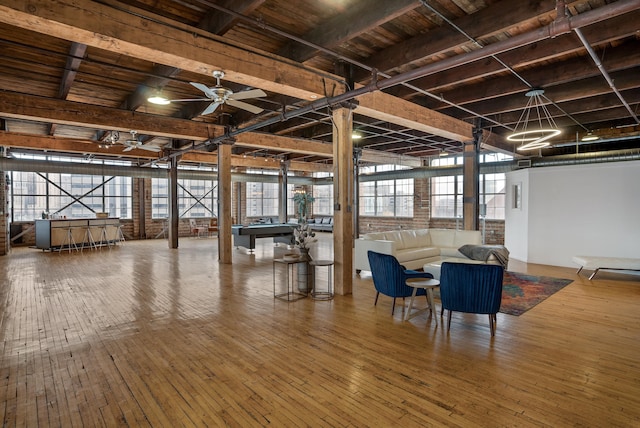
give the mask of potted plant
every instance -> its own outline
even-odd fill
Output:
[[[295,203],[298,216],[298,221],[301,222],[304,220],[306,221],[308,204],[314,202],[315,198],[304,191],[304,189],[300,190],[300,191],[296,189],[295,193],[293,198]]]
[[[311,276],[312,271],[309,263],[311,260],[309,253],[310,244],[316,241],[315,232],[311,231],[309,224],[303,219],[294,229],[294,244],[297,248],[300,254],[299,263],[297,263],[297,269],[298,289],[304,293],[308,293],[312,291],[313,285],[313,280]]]

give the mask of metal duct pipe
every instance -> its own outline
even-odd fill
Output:
[[[169,169],[157,168],[95,164],[86,164],[74,162],[56,162],[37,160],[0,157],[0,171],[12,171],[54,173],[79,174],[107,176],[121,176],[139,178],[168,178]],[[239,182],[255,182],[278,183],[278,175],[238,173],[232,173],[232,181]],[[186,169],[178,169],[178,179],[207,180],[217,180],[217,172]],[[288,181],[294,184],[313,185],[313,179],[309,177],[289,176]]]
[[[515,48],[568,33],[575,28],[579,28],[636,10],[640,8],[640,0],[629,0],[606,5],[575,16],[558,18],[550,24],[537,30],[497,42],[475,51],[449,58],[393,76],[380,81],[373,80],[370,84],[334,97],[319,99],[306,106],[293,111],[289,111],[246,127],[237,129],[220,136],[195,145],[189,148],[171,153],[169,157],[180,156],[186,152],[204,148],[209,145],[223,142],[243,133],[252,131],[317,110],[347,102],[361,95],[378,90],[384,89],[432,74],[476,61],[492,55],[496,55]]]
[[[634,119],[638,125],[640,121],[634,112],[615,85],[612,79],[590,44],[586,39],[582,32],[579,28],[575,28],[574,31],[593,60],[600,72],[607,82],[609,86]]]
[[[640,160],[640,148],[634,149],[624,149],[609,151],[591,152],[553,156],[543,158],[531,159],[532,167],[560,166],[567,165],[587,164],[629,161],[635,161]]]
[[[359,175],[359,182],[366,182],[382,180],[405,179],[417,179],[444,176],[463,175],[463,165],[458,165],[450,166],[426,167],[421,167],[410,169],[378,172],[380,173],[363,174]],[[508,172],[515,168],[515,162],[501,161],[503,162],[496,162],[480,164],[480,173],[486,174]]]

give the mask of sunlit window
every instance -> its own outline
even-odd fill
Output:
[[[187,218],[202,218],[217,217],[218,185],[217,180],[206,180],[178,179],[177,194],[179,216]],[[168,179],[153,178],[152,181],[152,218],[167,218],[169,214],[169,183]]]
[[[394,180],[364,181],[360,183],[359,189],[360,193],[359,203],[360,207],[359,211],[361,216],[407,217],[413,217],[414,183],[414,179],[396,179]],[[377,165],[379,166],[364,167],[359,170],[361,174],[394,170],[407,168],[393,165]]]
[[[132,218],[132,178],[126,177],[67,173],[49,173],[14,171],[10,173],[11,185],[10,195],[11,205],[11,221],[30,221],[41,218],[45,215],[54,218],[93,218],[99,212],[106,212],[111,217]],[[57,156],[38,155],[34,156],[17,155],[17,157],[54,162],[65,162],[88,163],[88,159]],[[103,161],[90,160],[94,165]]]

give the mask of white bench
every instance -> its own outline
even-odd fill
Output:
[[[574,256],[572,260],[581,267],[577,271],[578,275],[582,269],[585,268],[594,271],[589,278],[590,281],[601,269],[612,270],[623,270],[640,271],[640,259],[628,258],[606,257],[584,256]]]

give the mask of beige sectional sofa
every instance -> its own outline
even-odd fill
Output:
[[[409,269],[415,269],[422,268],[426,264],[444,259],[455,258],[466,260],[471,260],[457,250],[462,246],[468,244],[481,245],[482,237],[480,231],[443,229],[419,229],[415,230],[397,230],[385,232],[368,233],[355,241],[355,252],[354,267],[358,273],[363,270],[370,271],[367,253],[370,250],[380,253],[394,255],[402,265]]]

